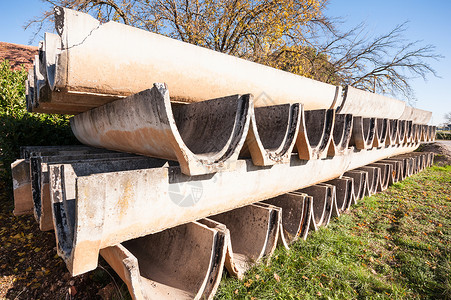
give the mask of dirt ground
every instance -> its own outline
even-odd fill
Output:
[[[41,232],[32,215],[15,217],[12,213],[13,207],[13,201],[4,184],[0,181],[0,299],[128,299],[129,297],[124,284],[107,263],[101,259],[99,266],[96,270],[76,277],[71,277],[62,259],[57,256],[54,232]],[[436,153],[435,163],[439,165],[451,164],[451,141],[439,142],[425,144],[420,147],[420,151],[430,151]]]
[[[434,158],[434,163],[440,166],[447,165],[451,165],[451,141],[440,141],[442,140],[431,143],[423,144],[419,147],[417,151],[429,152],[433,152],[436,154]]]
[[[94,271],[75,277],[71,277],[62,259],[56,254],[56,244],[54,232],[41,232],[32,215],[15,217],[12,213],[12,198],[8,194],[5,186],[0,186],[1,192],[0,202],[0,299],[127,299],[127,293],[125,285],[106,262],[101,260],[98,268]]]

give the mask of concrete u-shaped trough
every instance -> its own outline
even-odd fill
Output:
[[[367,165],[370,167],[375,167],[380,169],[381,170],[377,172],[380,174],[379,182],[377,186],[377,192],[381,192],[387,189],[389,185],[393,180],[393,165],[391,164],[381,162],[377,162],[375,163]]]
[[[148,158],[125,153],[114,152],[110,153],[105,153],[77,154],[66,156],[59,156],[55,157],[49,156],[38,156],[30,158],[30,172],[32,196],[34,211],[34,215],[40,226],[40,230],[44,231],[53,230],[53,224],[51,210],[51,206],[49,182],[49,174],[48,169],[51,164],[67,162],[88,162],[94,164],[102,164],[105,168],[100,168],[98,172],[108,170],[107,166],[110,164],[110,160],[120,160],[125,159],[128,161],[135,161],[135,165]],[[126,169],[127,165],[124,163],[122,169]],[[133,162],[129,165],[133,168]]]
[[[237,271],[240,267],[239,260],[240,254],[233,251],[231,235],[229,229],[221,223],[210,219],[202,219],[197,222],[193,222],[140,238],[125,242],[119,245],[105,248],[100,251],[101,255],[108,261],[128,286],[133,299],[201,299],[212,299],[221,277],[222,264],[226,266],[230,273],[242,279],[243,271]],[[289,216],[284,222],[279,218],[281,229],[283,224],[287,229],[282,232],[291,232],[290,237],[299,236],[308,229],[311,222],[312,228],[316,228],[319,223],[312,220],[313,197],[297,192],[285,194],[258,204],[249,206],[230,212],[224,220],[231,225],[235,226],[235,219],[239,225],[248,217],[257,219],[266,214],[261,215],[256,211],[260,208],[274,208],[273,203],[287,211],[285,216]],[[319,184],[313,194],[328,194],[328,190],[339,190],[351,192],[351,197],[343,197],[344,202],[330,211],[332,215],[339,216],[339,212],[347,209],[348,203],[353,202],[353,178],[341,177],[324,184]],[[240,248],[251,248],[256,246],[252,245],[237,246],[246,240],[247,233],[243,236],[236,236],[234,245]],[[258,244],[267,239],[264,230],[256,228],[266,226],[257,226],[249,231],[257,229],[256,236],[262,234],[262,239],[256,239]],[[193,263],[197,269],[195,276],[187,275],[188,270],[192,272]],[[206,229],[211,229],[211,234],[201,234]],[[164,249],[177,249],[168,254]],[[336,204],[340,203],[331,200],[324,203]],[[289,223],[295,226],[289,229]],[[240,233],[234,228],[234,234]],[[214,236],[213,245],[211,238],[212,234]],[[271,249],[275,242],[273,237]],[[272,253],[264,250],[268,255]],[[235,242],[238,237],[239,243]]]
[[[305,240],[307,236],[309,229],[313,212],[312,208],[313,202],[313,198],[304,193],[296,192],[291,192],[264,201],[264,202],[281,208],[282,210],[282,215],[280,223],[281,226],[279,232],[280,238],[280,242],[284,247],[288,249],[291,243],[297,240],[299,237]]]
[[[171,104],[168,90],[165,84],[154,84],[153,88],[123,99],[115,101],[75,116],[71,120],[71,127],[75,135],[82,143],[93,146],[178,161],[183,173],[190,175],[196,175],[212,173],[222,170],[233,169],[248,132],[252,109],[252,98],[248,95],[239,95],[188,104]]]
[[[76,275],[95,269],[100,252],[127,284],[134,299],[209,299],[213,297],[225,266],[229,273],[240,278],[253,263],[272,254],[278,242],[287,248],[298,238],[306,238],[309,231],[327,225],[332,217],[343,213],[360,198],[385,189],[390,183],[415,173],[431,163],[430,155],[417,154],[401,155],[416,149],[420,140],[433,141],[436,128],[428,125],[431,113],[406,106],[402,101],[348,87],[341,96],[341,88],[305,78],[113,22],[102,24],[89,15],[58,7],[55,13],[57,35],[47,34],[40,46],[26,85],[27,108],[32,111],[78,114],[70,120],[77,139],[88,145],[126,152],[121,154],[75,152],[64,155],[61,148],[51,157],[51,149],[24,151],[23,159],[13,164],[14,187],[18,198],[16,213],[27,213],[33,208],[42,230],[55,229],[58,254],[64,259],[71,274]],[[118,45],[116,36],[126,39]]]
[[[401,180],[402,176],[402,164],[400,161],[388,160],[381,160],[380,163],[389,164],[392,166],[392,173],[390,177],[389,178],[389,185],[391,185]]]
[[[226,253],[226,230],[215,227],[210,227],[198,222],[191,222],[154,234],[124,242],[118,245],[104,248],[99,252],[127,285],[133,299],[212,299],[221,279]]]
[[[53,204],[54,221],[58,244],[58,252],[64,259],[71,273],[77,275],[97,267],[97,254],[100,249],[201,218],[225,212],[237,207],[253,203],[339,177],[343,172],[392,155],[412,151],[413,147],[395,147],[365,151],[353,151],[345,155],[337,156],[323,160],[301,160],[294,154],[289,164],[277,164],[268,168],[257,167],[249,160],[238,160],[236,170],[192,177],[182,174],[179,166],[166,164],[157,159],[146,168],[128,171],[96,173],[92,164],[79,165],[67,164],[55,164],[50,166],[51,199]],[[74,223],[68,222],[67,214],[78,215]],[[71,207],[72,213],[65,212],[66,207]],[[75,172],[74,168],[84,171]],[[279,181],[282,176],[285,180]]]
[[[380,169],[376,167],[366,166],[365,166],[357,169],[359,171],[364,171],[368,173],[368,180],[369,196],[370,196],[376,193],[379,185],[380,185],[380,176],[381,178]]]
[[[63,156],[82,159],[89,154],[96,154],[105,153],[107,156],[111,154],[111,151],[79,145],[74,146],[29,146],[21,147],[20,152],[20,158],[11,164],[13,183],[14,201],[15,205],[14,212],[15,215],[32,214],[36,212],[33,199],[33,193],[40,192],[41,185],[36,180],[34,188],[32,186],[32,174],[37,174],[37,170],[31,170],[30,162],[30,158],[37,157]]]
[[[331,217],[336,209],[336,203],[335,186],[326,184],[320,184],[312,186],[297,191],[306,194],[313,198],[313,208],[312,224],[311,229],[316,230],[320,227],[328,225]]]
[[[251,205],[246,206],[217,215],[210,216],[209,219],[225,225],[229,229],[231,243],[228,252],[230,253],[227,264],[229,272],[237,277],[242,278],[245,272],[254,264],[265,256],[271,256],[275,249],[279,235],[281,212],[280,208],[265,204],[256,203]]]
[[[329,147],[328,152],[328,156],[343,155],[348,149],[352,133],[353,121],[353,116],[350,114],[335,114],[335,122],[333,127],[332,140]]]
[[[371,149],[373,146],[373,142],[375,138],[376,134],[376,118],[365,118],[358,116],[354,116],[353,121],[352,133],[350,141],[350,146],[354,146],[358,149],[362,150],[367,149]]]
[[[328,181],[325,183],[335,186],[336,196],[336,204],[338,212],[338,215],[350,209],[352,204],[356,203],[355,197],[354,186],[354,179],[350,177],[345,176],[341,176],[341,177]]]
[[[347,177],[349,177],[353,179],[354,187],[354,198],[356,202],[366,196],[370,196],[369,177],[368,172],[363,170],[353,169],[355,170],[350,170],[344,173],[343,175]]]
[[[385,146],[387,137],[389,132],[389,120],[386,118],[376,118],[375,122],[376,130],[375,128],[375,133],[373,141],[373,147],[379,148],[380,147]]]
[[[278,163],[289,163],[299,130],[303,109],[301,104],[296,103],[294,104],[287,104],[275,105],[264,107],[257,107],[253,109],[250,126],[243,149],[241,151],[241,157],[252,157],[253,165],[266,166]]]
[[[399,100],[374,93],[358,89],[350,86],[346,86],[343,92],[343,100],[337,109],[337,113],[344,114],[351,114],[355,116],[360,116],[366,118],[379,118],[398,119],[404,112],[406,106],[405,102]]]
[[[399,120],[395,119],[389,119],[389,130],[388,135],[386,141],[386,146],[392,146],[397,144],[398,136],[399,135],[398,130]]]
[[[299,131],[296,142],[296,149],[299,158],[305,160],[327,158],[329,148],[332,141],[332,136],[334,128],[335,118],[335,111],[332,109],[327,110],[318,110],[304,111],[301,121]]]

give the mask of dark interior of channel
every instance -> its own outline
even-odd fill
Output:
[[[249,108],[246,96],[233,96],[215,99],[189,104],[171,103],[175,122],[181,137],[189,150],[195,154],[202,155],[211,155],[222,151],[225,147],[232,148],[239,142],[244,131],[247,113]]]

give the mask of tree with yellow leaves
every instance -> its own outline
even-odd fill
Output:
[[[305,41],[304,32],[309,32],[314,21],[321,20],[326,0],[262,0],[256,1],[234,0],[196,0],[192,1],[182,0],[63,0],[52,1],[46,0],[53,5],[62,6],[89,13],[103,22],[112,20],[150,31],[162,34],[186,42],[275,67],[279,67],[288,56],[285,51],[291,47],[301,48]],[[52,11],[50,8],[42,17],[31,21],[27,26],[38,25],[38,31],[47,20],[53,20]],[[316,79],[315,72],[303,72],[304,68],[299,67],[286,69],[290,71]],[[307,53],[313,49],[306,49]]]

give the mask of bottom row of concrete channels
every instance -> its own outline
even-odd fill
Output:
[[[323,160],[302,161],[294,155],[289,165],[276,165],[269,168],[258,168],[248,160],[239,160],[234,171],[192,177],[182,174],[178,165],[163,160],[83,146],[41,147],[23,147],[22,158],[12,165],[14,182],[15,214],[34,214],[42,230],[55,230],[58,253],[64,260],[72,275],[82,274],[97,267],[99,254],[109,263],[126,284],[133,299],[212,299],[217,289],[225,267],[230,274],[241,279],[249,268],[264,257],[270,257],[278,244],[287,249],[298,239],[306,239],[309,232],[328,225],[332,217],[338,217],[347,211],[362,198],[387,189],[389,185],[419,172],[433,163],[433,153],[413,151],[416,145],[359,151],[351,150],[347,154]],[[372,162],[361,166],[364,159]]]

